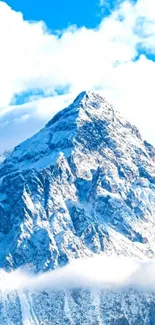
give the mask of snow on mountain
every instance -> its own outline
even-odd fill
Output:
[[[10,155],[10,151],[5,151],[2,153],[0,153],[0,164]]]
[[[0,166],[0,266],[7,270],[15,269],[22,266],[29,268],[35,272],[44,271],[65,265],[73,259],[98,254],[132,256],[142,259],[155,257],[155,150],[150,144],[143,140],[137,128],[123,119],[105,99],[94,93],[82,92],[71,105],[60,112],[38,133],[18,146],[14,150]],[[6,305],[11,306],[9,301],[16,301],[15,305],[18,310],[17,315],[23,315],[27,309],[30,313],[28,323],[19,316],[17,320],[10,320],[10,324],[76,324],[109,325],[142,324],[151,325],[153,311],[155,307],[153,294],[146,295],[130,291],[122,294],[80,291],[45,294],[41,293],[21,293],[11,296],[1,297],[4,310],[3,314],[8,312]],[[7,324],[0,315],[0,323]]]

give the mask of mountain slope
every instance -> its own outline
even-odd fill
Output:
[[[143,139],[136,128],[122,118],[105,99],[96,94],[82,92],[69,107],[60,112],[38,133],[18,146],[14,150],[0,166],[0,267],[9,270],[24,266],[28,267],[36,272],[55,268],[67,264],[71,259],[98,254],[114,254],[142,258],[155,256],[155,149]],[[123,308],[127,309],[127,304],[131,304],[134,293],[127,293],[128,297],[122,296],[123,300],[121,310],[116,312],[116,319],[101,318],[98,322],[88,319],[78,323],[72,315],[74,309],[78,308],[77,301],[83,294],[88,296],[87,304],[92,306],[92,299],[87,292],[76,292],[73,301],[69,299],[69,312],[71,319],[66,318],[61,322],[61,316],[58,324],[114,324],[118,325],[137,324],[131,310],[129,317],[126,317],[126,323],[121,320],[125,312]],[[102,293],[99,298],[92,298],[99,303],[91,312],[102,313],[104,303],[108,311],[108,305],[102,301],[110,299],[112,292],[107,299]],[[37,316],[38,324],[53,324],[53,320],[49,320],[49,311],[44,307],[48,319],[46,323],[43,316]],[[38,311],[39,305],[36,301],[42,300],[43,292],[34,300],[33,304],[37,305],[35,314],[42,315],[43,311]],[[24,296],[19,295],[15,297],[19,304],[20,314]],[[47,298],[51,304],[52,298],[58,302],[57,294],[51,293]],[[149,319],[150,308],[155,308],[150,303],[145,318]],[[37,324],[31,310],[30,323]],[[143,315],[139,324],[153,324],[148,322],[142,323]],[[117,298],[112,300],[114,305],[117,305]],[[145,295],[145,307],[148,299]],[[150,302],[155,298],[151,295]],[[65,304],[64,297],[61,304]],[[83,309],[87,308],[83,302]],[[73,293],[67,293],[70,297]],[[28,303],[32,300],[29,297]],[[62,317],[66,317],[64,312]]]

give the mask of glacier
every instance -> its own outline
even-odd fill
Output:
[[[41,273],[63,267],[75,259],[92,257],[97,255],[110,256],[122,256],[136,258],[141,260],[155,258],[155,150],[151,144],[143,140],[137,128],[125,120],[106,99],[93,92],[81,92],[71,105],[55,115],[42,130],[16,147],[0,164],[0,267],[7,272],[23,268],[33,273]],[[0,292],[0,324],[19,325],[39,324],[80,325],[155,325],[155,293],[139,291],[133,288],[120,292],[100,289],[92,290],[78,288],[73,290],[56,290],[36,292],[29,290],[16,290],[12,292]]]

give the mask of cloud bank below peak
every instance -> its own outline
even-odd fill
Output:
[[[13,271],[11,273],[7,273],[1,270],[0,275],[0,292],[19,290],[43,290],[47,291],[52,290],[70,289],[81,288],[102,290],[106,289],[115,291],[132,289],[150,292],[155,292],[155,261],[153,260],[140,261],[135,259],[124,257],[118,257],[114,256],[110,257],[102,256],[97,256],[92,258],[82,259],[75,260],[65,267],[45,273],[37,275],[28,274],[21,270]]]

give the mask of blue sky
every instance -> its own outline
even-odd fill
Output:
[[[41,1],[33,0],[9,0],[4,1],[15,10],[22,12],[26,20],[43,20],[49,28],[53,30],[62,29],[75,24],[79,27],[85,26],[89,28],[95,28],[101,22],[102,18],[110,14],[111,11],[123,1],[123,0],[89,0],[58,0],[60,1],[52,0],[47,0]],[[138,0],[131,0],[134,4]]]
[[[5,2],[7,2],[14,10],[19,11],[23,13],[25,19],[30,20],[44,20],[49,28],[54,30],[57,29],[62,29],[74,24],[75,24],[79,27],[84,26],[91,28],[97,26],[101,20],[101,8],[98,0],[58,0],[60,1],[52,0],[46,0],[42,1],[34,0],[9,0]]]
[[[146,139],[155,144],[155,135],[154,124],[155,114],[154,110],[155,104],[154,88],[155,80],[155,0],[81,0],[77,1],[61,0],[57,1],[49,0],[39,1],[33,0],[9,0],[0,2],[0,86],[1,91],[0,98],[0,152],[7,148],[12,147],[35,132],[49,120],[53,114],[68,104],[80,92],[84,90],[90,90],[99,92],[114,104],[128,120],[137,125]]]

